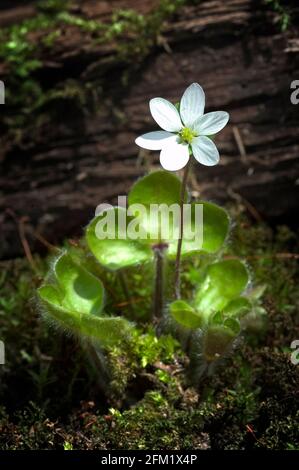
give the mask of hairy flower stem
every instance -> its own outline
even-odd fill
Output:
[[[167,247],[167,245],[162,243],[157,245],[153,246],[154,255],[155,259],[155,284],[154,291],[153,314],[155,318],[161,318],[163,313],[164,301],[164,265],[165,261],[164,256],[164,251]]]
[[[180,299],[181,295],[180,288],[180,276],[181,254],[183,237],[184,223],[184,206],[186,195],[187,181],[190,167],[190,159],[186,166],[184,171],[181,189],[180,200],[180,230],[178,242],[176,258],[175,265],[175,300]]]

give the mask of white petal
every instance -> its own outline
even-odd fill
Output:
[[[185,126],[187,127],[191,127],[196,119],[203,115],[205,104],[205,94],[201,86],[197,83],[193,83],[186,89],[182,97],[180,104],[180,114]]]
[[[179,113],[175,106],[167,100],[160,98],[151,99],[149,105],[152,116],[159,126],[166,131],[173,132],[177,132],[181,130],[182,124]]]
[[[172,142],[168,145],[162,148],[160,155],[160,162],[163,168],[170,171],[176,171],[182,169],[186,165],[189,160],[189,154],[188,145],[179,143],[177,142]]]
[[[215,112],[211,112],[204,115],[197,119],[193,125],[193,129],[200,135],[212,135],[218,132],[224,128],[228,122],[229,118],[229,113],[222,111],[217,111]]]
[[[136,144],[141,147],[150,150],[161,150],[164,146],[172,140],[176,140],[176,135],[173,134],[169,132],[163,131],[157,131],[153,132],[150,132],[142,135],[138,137],[135,141]]]
[[[213,141],[209,138],[205,136],[200,136],[193,139],[191,145],[194,157],[200,163],[207,166],[212,166],[216,165],[219,161],[219,153],[216,146]]]

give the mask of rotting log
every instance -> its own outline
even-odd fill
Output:
[[[230,123],[216,140],[221,154],[220,166],[210,168],[196,165],[196,184],[205,198],[221,202],[234,199],[243,201],[265,220],[296,222],[299,187],[299,107],[290,103],[290,82],[299,78],[299,51],[289,44],[296,44],[298,31],[293,25],[289,32],[281,33],[275,22],[275,14],[264,7],[263,1],[243,0],[211,0],[182,8],[166,22],[162,33],[152,51],[139,66],[115,60],[116,44],[98,44],[85,33],[69,25],[47,55],[42,56],[43,67],[37,71],[38,79],[50,88],[70,78],[79,83],[94,83],[95,89],[101,76],[103,88],[100,95],[93,89],[93,112],[83,112],[68,99],[61,99],[34,113],[18,138],[8,133],[1,136],[0,161],[0,258],[14,257],[23,253],[13,212],[17,218],[28,217],[28,237],[33,249],[41,248],[31,235],[34,230],[53,243],[59,243],[65,237],[80,235],[84,226],[93,215],[96,205],[105,201],[115,201],[117,196],[126,193],[132,181],[147,170],[142,163],[144,156],[134,144],[136,135],[156,128],[148,109],[148,100],[155,96],[162,96],[176,102],[187,85],[194,81],[198,82],[205,88],[207,111],[222,109],[230,112]],[[113,8],[137,8],[142,13],[148,13],[157,2],[148,0],[101,2],[87,1],[77,7],[87,18],[108,21]],[[34,3],[4,2],[0,11],[0,27],[7,26],[17,19],[35,15]],[[145,159],[153,167],[158,164],[158,156],[151,152]],[[0,66],[1,78],[10,72],[3,62]],[[130,72],[128,83],[124,84],[128,68]],[[298,17],[299,8],[294,6],[294,15]],[[38,31],[34,40],[39,41]]]

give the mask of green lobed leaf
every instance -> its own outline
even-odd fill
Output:
[[[185,224],[184,229],[184,234],[182,246],[182,257],[196,252],[215,253],[221,249],[228,235],[230,224],[229,218],[227,213],[223,208],[211,203],[203,201],[199,201],[199,202],[191,204],[191,219],[189,224]],[[178,241],[174,240],[169,247],[169,256],[175,256],[176,254]],[[199,213],[202,206],[202,219],[197,223],[196,223],[200,217]]]
[[[103,218],[106,217],[105,213],[101,214],[93,219],[86,229],[86,238],[88,246],[95,257],[102,266],[111,270],[116,270],[151,260],[153,255],[150,247],[135,240],[128,239],[126,235],[127,223],[122,230],[121,223],[121,217],[126,217],[126,220],[130,222],[131,218],[127,219],[125,209],[117,207],[107,211],[108,217],[112,216],[115,221],[115,226],[111,233],[107,230],[108,237],[101,239],[97,236],[99,224],[103,223]]]
[[[240,260],[226,260],[214,263],[208,266],[205,278],[202,284],[197,291],[195,297],[195,306],[202,314],[205,320],[207,321],[211,313],[214,312],[223,310],[229,303],[231,301],[240,295],[245,289],[249,280],[249,275],[245,265]]]
[[[62,308],[62,303],[63,295],[61,291],[53,285],[42,285],[38,290],[39,297],[44,301],[51,305],[56,306],[59,308]]]
[[[85,336],[100,341],[103,345],[107,346],[124,340],[130,332],[131,326],[128,321],[121,317],[101,317],[84,313],[82,314],[78,312],[66,309],[62,307],[54,293],[55,288],[50,285],[45,285],[38,289],[39,295],[46,307],[46,313],[48,318],[55,321],[60,327],[80,336]]]
[[[237,297],[228,303],[223,310],[223,313],[227,316],[240,318],[249,313],[252,309],[252,304],[247,298],[243,297]]]
[[[102,313],[103,304],[104,290],[101,281],[86,270],[73,261],[70,255],[64,254],[59,257],[54,266],[55,279],[57,284],[49,284],[41,286],[38,290],[38,294],[44,306],[48,317],[62,327],[76,334],[90,337],[98,340],[104,345],[108,345],[124,339],[131,327],[129,322],[125,319],[120,317],[112,317],[98,316]]]
[[[148,207],[152,204],[165,204],[172,205],[170,204],[180,203],[181,183],[180,179],[172,173],[163,170],[159,170],[151,173],[140,179],[133,185],[128,196],[128,205],[137,204],[142,204]]]
[[[38,290],[38,294],[41,299],[46,307],[46,312],[49,318],[55,321],[61,326],[66,329],[79,333],[80,331],[80,318],[81,316],[79,312],[68,310],[63,307],[62,300],[62,295],[60,292],[57,296],[57,288],[51,285],[42,285]]]
[[[63,294],[62,303],[62,307],[82,313],[94,314],[98,314],[102,311],[104,296],[104,289],[101,281],[85,269],[74,262],[68,254],[64,254],[56,261],[54,269],[59,286]]]
[[[128,196],[128,211],[134,211],[131,215],[140,217],[141,223],[147,236],[142,242],[153,244],[170,241],[174,238],[174,234],[179,232],[179,227],[181,187],[181,181],[173,174],[164,170],[154,172],[138,180],[133,186]]]
[[[240,332],[240,323],[237,319],[233,318],[228,318],[224,320],[223,325],[228,328],[237,336]]]
[[[196,329],[200,327],[202,323],[202,319],[199,313],[186,302],[181,300],[178,300],[170,304],[169,309],[170,307],[170,312],[173,318],[179,323],[185,327],[193,329]]]
[[[213,325],[211,326],[217,325],[221,325],[230,328],[236,335],[239,334],[240,330],[241,329],[239,320],[235,318],[231,317],[227,317],[224,312],[216,312],[216,313],[212,315],[209,319],[209,325]]]
[[[128,212],[123,208],[115,208],[109,209],[94,219],[87,228],[86,237],[89,248],[100,263],[107,268],[115,270],[151,260],[152,254],[151,245],[163,242],[169,245],[167,255],[173,258],[176,254],[178,239],[180,232],[180,205],[181,181],[172,173],[165,171],[156,171],[142,178],[133,185],[128,197]],[[213,204],[206,202],[202,202],[198,205],[193,203],[189,206],[191,210],[191,219],[186,221],[182,249],[182,256],[196,252],[215,253],[221,248],[227,236],[229,229],[229,219],[225,210]],[[96,232],[100,224],[104,225],[110,216],[115,219],[111,227],[106,226],[106,236],[100,239]],[[202,210],[203,218],[199,215],[198,208]],[[125,219],[125,223],[121,225],[120,221]]]
[[[209,253],[214,253],[218,251],[223,245],[227,237],[229,231],[230,223],[229,217],[226,211],[222,208],[217,205],[207,202],[202,201],[203,207],[203,245],[202,250]]]
[[[210,316],[209,320],[209,324],[214,325],[221,324],[219,325],[223,324],[224,317],[222,312],[218,311]]]

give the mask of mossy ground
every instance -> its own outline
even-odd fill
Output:
[[[157,339],[153,330],[146,327],[135,334],[129,347],[115,348],[108,353],[109,372],[111,380],[106,395],[96,373],[95,364],[89,360],[85,350],[74,338],[66,337],[42,321],[36,308],[35,291],[40,281],[25,259],[1,262],[0,297],[0,338],[6,343],[6,364],[0,367],[0,449],[192,449],[201,448],[224,449],[299,449],[299,414],[298,410],[299,368],[290,362],[290,343],[299,337],[299,315],[298,262],[287,254],[298,249],[298,237],[285,226],[272,229],[262,224],[254,224],[240,215],[226,253],[246,258],[255,276],[255,282],[268,285],[263,302],[268,313],[265,323],[259,331],[247,335],[240,343],[235,353],[225,359],[213,375],[204,379],[198,387],[191,386],[183,372],[188,360],[175,341],[170,336]],[[184,279],[186,290],[193,274],[191,267]],[[46,262],[35,257],[39,270],[43,272]],[[140,311],[147,308],[145,302],[136,302]],[[140,297],[147,295],[140,279]]]

